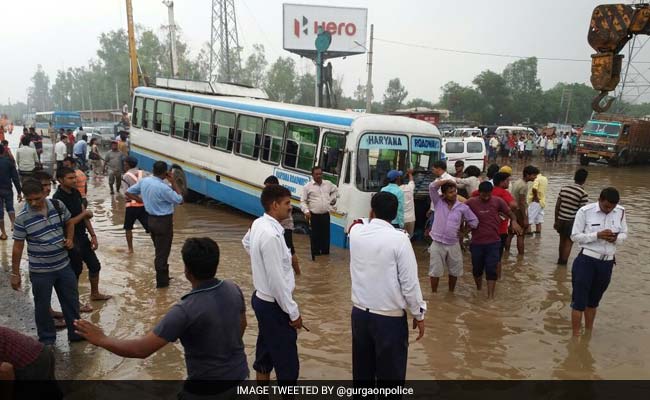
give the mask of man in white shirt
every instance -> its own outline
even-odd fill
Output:
[[[406,184],[401,184],[400,187],[404,195],[404,229],[406,230],[410,237],[412,237],[414,231],[416,219],[415,212],[414,196],[415,184],[413,176],[413,169],[408,169],[407,173],[408,183]]]
[[[488,143],[489,147],[489,155],[488,160],[490,161],[491,160],[496,162],[499,145],[499,141],[496,137],[496,135],[493,135],[490,139]]]
[[[63,161],[67,156],[67,143],[68,139],[66,135],[61,135],[59,141],[55,145],[55,155],[57,170],[61,169],[63,166]]]
[[[405,381],[408,352],[408,326],[406,310],[413,316],[413,329],[418,328],[417,341],[424,335],[424,316],[426,309],[418,279],[418,271],[416,258],[408,236],[390,225],[397,213],[398,201],[394,194],[380,191],[371,198],[371,212],[369,221],[358,220],[350,227],[350,264],[352,301],[353,305],[351,317],[352,323],[353,377],[355,381],[373,382],[378,381]]]
[[[30,146],[30,139],[27,135],[21,139],[21,146],[16,151],[15,157],[16,165],[18,171],[21,179],[31,176],[33,172],[39,164],[39,160],[37,152],[34,148]]]
[[[602,190],[598,202],[586,205],[578,210],[572,230],[571,239],[582,249],[574,261],[572,269],[572,313],[571,317],[573,336],[580,336],[581,323],[583,312],[585,316],[585,329],[592,331],[598,305],[611,280],[612,270],[616,262],[615,257],[616,245],[622,243],[627,238],[628,230],[625,215],[625,209],[618,205],[620,198],[619,193],[614,187],[609,187]]]
[[[312,169],[312,176],[313,180],[304,186],[301,198],[301,209],[305,216],[311,227],[311,232],[310,236],[312,260],[315,260],[315,256],[329,254],[330,246],[330,208],[336,203],[337,197],[337,187],[328,180],[323,180],[323,173],[322,168],[315,165]]]
[[[257,373],[258,382],[266,384],[270,378],[270,372],[274,369],[279,382],[291,383],[297,381],[299,374],[299,363],[297,349],[297,330],[303,327],[298,305],[291,296],[296,284],[291,263],[291,253],[284,240],[284,230],[280,222],[288,218],[291,212],[291,195],[288,189],[279,185],[268,185],[262,190],[261,201],[266,213],[254,221],[242,242],[251,259],[253,283],[255,290],[252,297],[252,304],[258,323],[258,332],[255,361],[253,366]]]

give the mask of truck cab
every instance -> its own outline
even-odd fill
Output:
[[[585,126],[578,142],[577,152],[580,158],[581,165],[585,166],[592,162],[606,162],[611,165],[617,165],[626,164],[631,161],[629,152],[627,147],[630,128],[629,124],[619,121],[594,119],[596,120],[589,120]]]

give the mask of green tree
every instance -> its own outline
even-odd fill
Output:
[[[29,104],[38,111],[49,111],[51,104],[49,82],[49,78],[43,70],[42,65],[38,63],[37,69],[31,79],[32,85],[28,90],[28,104]]]
[[[511,117],[513,122],[530,122],[539,116],[542,108],[542,89],[537,74],[537,59],[534,57],[519,60],[507,65],[502,74],[507,86],[511,92],[513,101],[511,111]]]
[[[491,124],[500,123],[510,118],[511,106],[511,99],[510,90],[506,84],[505,80],[501,75],[489,70],[485,70],[473,79],[473,84],[476,86],[477,90],[486,106],[480,122]]]
[[[442,93],[440,99],[440,106],[447,109],[453,114],[452,118],[462,120],[481,121],[485,112],[485,105],[481,96],[477,90],[471,87],[462,86],[455,82],[451,81],[444,85],[441,89]]]
[[[160,75],[161,67],[160,61],[164,52],[163,46],[156,34],[151,29],[145,29],[139,36],[137,46],[138,61],[143,73],[148,79],[152,79]]]
[[[399,78],[395,78],[390,80],[387,88],[383,96],[384,100],[384,111],[394,111],[400,108],[404,99],[408,96],[408,92],[401,82]]]
[[[315,105],[315,84],[316,80],[314,74],[306,73],[298,78],[298,93],[297,97],[295,101],[297,104],[313,106]]]
[[[294,60],[289,57],[279,57],[271,66],[267,74],[265,89],[270,99],[274,101],[287,102],[293,102],[298,93],[298,87],[296,83],[296,79],[295,64]]]
[[[265,49],[263,45],[259,44],[253,44],[253,51],[246,60],[242,73],[242,83],[255,87],[260,88],[264,87],[265,81],[265,74],[268,63],[265,54]]]
[[[406,108],[427,108],[432,109],[436,106],[431,102],[420,98],[416,98],[409,100],[406,105]]]

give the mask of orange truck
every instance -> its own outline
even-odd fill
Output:
[[[650,159],[650,120],[614,114],[597,114],[586,123],[578,142],[577,151],[580,158],[580,164],[585,166],[592,162],[605,162],[612,166],[621,166],[636,163],[647,163]]]

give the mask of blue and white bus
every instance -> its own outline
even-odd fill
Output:
[[[331,243],[346,248],[346,230],[355,218],[368,217],[371,197],[383,186],[387,172],[392,169],[404,171],[410,167],[419,172],[416,202],[421,201],[427,209],[429,202],[427,188],[432,163],[441,157],[441,135],[434,125],[406,117],[366,114],[280,103],[250,98],[208,95],[180,90],[146,87],[137,87],[134,93],[131,135],[131,154],[137,158],[141,167],[150,171],[155,160],[164,160],[176,169],[175,174],[185,177],[189,189],[254,215],[262,215],[263,209],[259,200],[265,177],[274,175],[291,191],[295,217],[301,216],[297,208],[303,187],[311,179],[310,172],[314,165],[322,166],[324,177],[338,186],[339,197],[331,215]]]
[[[82,120],[79,112],[57,111],[52,111],[48,112],[37,112],[35,115],[35,130],[42,136],[48,136],[48,130],[50,126],[58,133],[60,129],[64,128],[67,132],[68,129],[75,130],[82,126]]]

